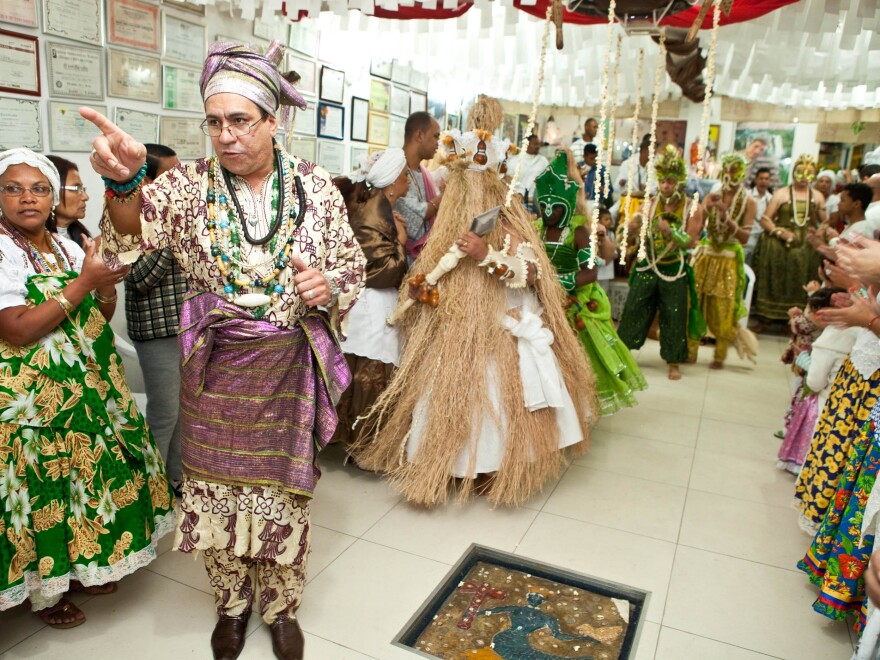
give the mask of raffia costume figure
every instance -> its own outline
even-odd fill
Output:
[[[680,379],[679,364],[688,358],[688,338],[697,341],[705,335],[705,322],[696,303],[693,273],[687,254],[688,247],[698,238],[702,229],[702,213],[698,207],[691,217],[690,201],[681,189],[687,177],[686,165],[672,146],[656,158],[656,169],[659,186],[658,195],[652,200],[647,214],[649,225],[646,234],[646,258],[637,261],[630,276],[630,288],[618,329],[621,340],[631,349],[638,349],[643,345],[655,314],[659,310],[661,357],[669,364],[669,379]],[[630,228],[630,235],[637,235],[644,220],[641,215],[636,217]]]
[[[584,215],[575,215],[578,191],[582,188],[567,175],[567,153],[561,149],[550,165],[535,181],[537,201],[541,212],[538,228],[550,259],[556,269],[559,281],[569,297],[568,318],[590,360],[595,374],[600,412],[604,415],[613,413],[622,408],[637,405],[634,391],[645,389],[647,384],[629,349],[620,340],[611,321],[611,305],[606,294],[597,281],[598,269],[605,261],[598,256],[595,267],[590,268],[590,238]],[[613,258],[612,245],[608,257]]]
[[[729,346],[732,342],[740,355],[754,361],[757,341],[748,329],[739,327],[738,323],[747,313],[744,303],[746,282],[743,246],[748,240],[757,210],[757,202],[748,193],[743,184],[747,162],[741,154],[727,154],[722,160],[722,180],[707,198],[705,206],[706,236],[696,249],[693,263],[696,292],[700,310],[715,339],[714,358],[710,368],[721,369],[726,358]],[[696,361],[700,341],[689,340],[689,361]]]
[[[596,412],[592,370],[565,316],[563,291],[544,252],[533,248],[540,240],[524,207],[517,201],[503,211],[498,224],[483,239],[469,231],[474,216],[504,204],[507,191],[496,170],[506,151],[487,129],[499,126],[504,112],[497,101],[482,97],[471,112],[472,130],[457,138],[442,207],[424,250],[412,268],[416,274],[432,271],[443,256],[461,261],[423,299],[433,298],[437,306],[415,304],[399,322],[403,349],[399,368],[365,422],[375,427],[372,443],[354,449],[360,466],[387,473],[395,486],[412,502],[428,506],[444,503],[457,477],[460,498],[470,495],[479,476],[479,490],[495,504],[522,505],[565,465],[564,446],[583,453]],[[401,292],[401,302],[411,294],[406,283]]]

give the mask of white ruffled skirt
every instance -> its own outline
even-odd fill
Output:
[[[397,329],[387,325],[386,319],[392,315],[397,305],[398,293],[396,289],[379,289],[365,288],[361,296],[348,315],[347,339],[341,343],[342,352],[380,361],[384,363],[398,365],[400,352]]]

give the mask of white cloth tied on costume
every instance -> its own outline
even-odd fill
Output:
[[[561,408],[564,404],[563,390],[564,386],[551,346],[554,340],[553,332],[545,327],[540,316],[540,310],[533,310],[524,306],[521,311],[521,317],[519,321],[506,314],[501,324],[516,337],[519,357],[519,363],[526,407],[531,412],[545,408]]]
[[[61,184],[59,172],[53,163],[45,156],[23,147],[10,149],[0,153],[0,177],[10,167],[14,165],[25,164],[33,167],[40,171],[48,180],[52,188],[53,202],[53,207],[58,205],[60,200],[60,190]]]

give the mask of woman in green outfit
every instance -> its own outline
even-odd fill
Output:
[[[601,414],[606,415],[637,404],[633,391],[645,389],[647,384],[629,350],[619,339],[612,323],[610,302],[597,280],[599,267],[607,260],[614,259],[613,246],[608,239],[604,227],[599,227],[599,257],[593,267],[589,267],[590,255],[590,235],[585,225],[586,217],[574,215],[579,184],[567,177],[566,153],[560,149],[553,161],[535,181],[536,196],[541,212],[538,228],[551,261],[557,270],[559,280],[569,297],[568,318],[586,351],[594,370]]]
[[[63,596],[70,589],[106,594],[114,590],[114,582],[154,560],[158,539],[173,528],[173,500],[162,461],[144,421],[132,399],[108,322],[116,303],[115,287],[128,269],[105,266],[96,243],[88,242],[86,254],[74,242],[49,232],[45,226],[60,195],[59,173],[47,158],[24,148],[0,152],[0,611],[30,600],[33,610],[48,625],[65,629],[85,622],[84,614]]]
[[[817,165],[809,155],[802,155],[796,161],[792,171],[792,185],[774,192],[765,214],[758,220],[763,229],[754,254],[756,281],[755,315],[765,321],[787,321],[789,308],[804,307],[807,300],[807,294],[803,288],[809,281],[817,279],[821,258],[807,240],[808,233],[825,222],[824,198],[821,193],[812,189],[810,184],[815,178]]]

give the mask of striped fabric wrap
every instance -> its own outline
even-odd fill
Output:
[[[325,317],[317,312],[301,317],[293,328],[283,329],[253,318],[248,312],[211,293],[188,293],[182,306],[179,342],[181,349],[181,446],[183,469],[188,478],[215,483],[243,486],[273,486],[311,498],[320,474],[317,462],[318,453],[329,443],[337,424],[336,403],[351,381],[351,374]]]

